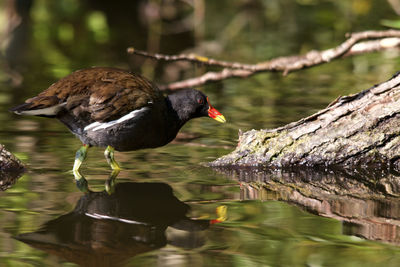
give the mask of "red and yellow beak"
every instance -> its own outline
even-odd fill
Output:
[[[226,122],[226,120],[225,118],[218,110],[211,106],[211,105],[208,100],[208,96],[207,99],[207,101],[209,106],[208,113],[208,115],[209,117],[214,119],[219,122],[224,123]]]

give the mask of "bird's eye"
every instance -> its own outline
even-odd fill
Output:
[[[200,98],[196,101],[200,104],[204,104],[204,102],[203,98]]]

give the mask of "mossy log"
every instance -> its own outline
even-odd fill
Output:
[[[400,73],[396,73],[391,79],[356,94],[337,98],[326,108],[310,116],[276,129],[253,130],[243,133],[239,133],[239,143],[234,151],[210,163],[211,166],[268,166],[281,168],[297,166],[346,166],[350,167],[359,166],[367,166],[374,163],[393,165],[397,166],[400,153]]]
[[[13,154],[6,150],[4,146],[0,144],[0,191],[3,191],[7,189],[12,186],[25,170],[25,167],[23,163],[16,157]]]

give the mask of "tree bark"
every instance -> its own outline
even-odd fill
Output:
[[[0,191],[3,191],[11,187],[22,174],[25,170],[24,164],[10,152],[6,150],[4,146],[0,144]]]
[[[400,72],[387,81],[356,94],[337,98],[326,108],[306,118],[276,129],[253,130],[243,133],[239,132],[239,143],[234,151],[210,163],[211,166],[267,166],[283,168],[297,166],[340,166],[344,167],[367,166],[372,163],[388,165],[397,165],[400,157]]]

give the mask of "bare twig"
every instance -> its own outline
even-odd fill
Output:
[[[175,90],[184,88],[193,87],[199,86],[207,83],[208,82],[214,82],[223,80],[228,78],[235,77],[239,77],[244,78],[252,75],[256,73],[251,71],[246,70],[230,69],[226,68],[219,72],[208,72],[200,76],[172,83],[165,85],[161,85],[158,87],[162,90]]]
[[[138,50],[130,46],[127,50],[127,54],[134,54],[139,55],[157,60],[161,60],[173,62],[174,61],[188,61],[204,65],[224,67],[228,68],[237,69],[245,69],[249,70],[254,71],[256,65],[245,64],[233,62],[222,61],[193,54],[168,55],[160,54],[156,53],[152,54],[145,51]]]
[[[349,38],[336,47],[321,51],[312,50],[304,55],[299,55],[277,58],[267,61],[254,64],[245,64],[237,62],[233,62],[221,61],[205,57],[192,54],[188,55],[183,54],[179,55],[172,55],[152,54],[132,48],[128,48],[128,53],[140,55],[158,60],[173,61],[188,61],[201,64],[225,68],[218,72],[208,72],[198,77],[176,82],[160,87],[162,89],[172,90],[202,85],[211,81],[218,81],[233,77],[247,77],[259,72],[282,72],[284,76],[291,72],[329,62],[340,57],[349,56],[392,48],[400,46],[400,31],[396,30],[388,30],[386,31],[368,31],[349,34]],[[379,39],[372,41],[364,41],[370,39]]]
[[[400,46],[400,38],[394,37],[388,37],[390,38],[385,38],[377,40],[367,41],[362,42],[358,43],[351,47],[351,49],[342,56],[351,56],[366,53],[380,51],[386,49],[390,49],[395,48]]]

